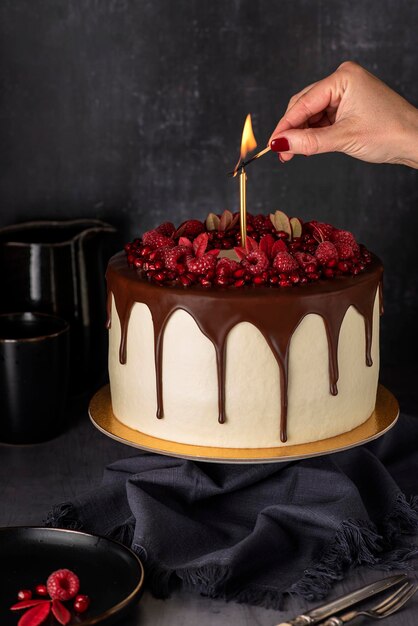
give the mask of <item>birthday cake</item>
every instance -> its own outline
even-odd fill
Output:
[[[240,235],[239,216],[226,211],[221,215],[210,214],[205,222],[189,219],[178,228],[167,222],[126,245],[124,250],[110,259],[106,275],[108,288],[109,368],[113,414],[125,425],[160,439],[189,444],[230,448],[264,448],[313,442],[349,431],[369,419],[375,407],[379,369],[379,316],[381,309],[382,265],[378,258],[357,242],[351,233],[314,220],[304,223],[279,211],[268,216],[248,214],[245,247]]]

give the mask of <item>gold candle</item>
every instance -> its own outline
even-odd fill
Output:
[[[247,178],[244,167],[242,167],[240,173],[240,219],[241,241],[241,246],[245,248],[246,240],[246,184]]]

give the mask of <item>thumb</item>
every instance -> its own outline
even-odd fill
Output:
[[[270,142],[270,146],[273,151],[283,153],[283,156],[289,154],[300,154],[308,156],[328,152],[344,152],[344,146],[348,143],[347,138],[347,134],[342,125],[337,123],[330,126],[319,128],[291,129],[281,132],[279,137],[273,137]],[[283,139],[287,140],[289,147],[286,151],[286,143]]]

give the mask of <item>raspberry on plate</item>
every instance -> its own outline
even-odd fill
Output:
[[[54,572],[48,577],[47,584],[47,589],[50,596],[53,599],[64,601],[70,600],[76,596],[80,588],[79,578],[75,573],[68,569],[61,569]]]

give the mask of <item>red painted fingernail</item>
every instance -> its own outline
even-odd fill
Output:
[[[289,143],[287,139],[283,137],[279,138],[277,138],[272,140],[271,145],[271,149],[275,152],[284,152],[289,151],[290,148]]]

